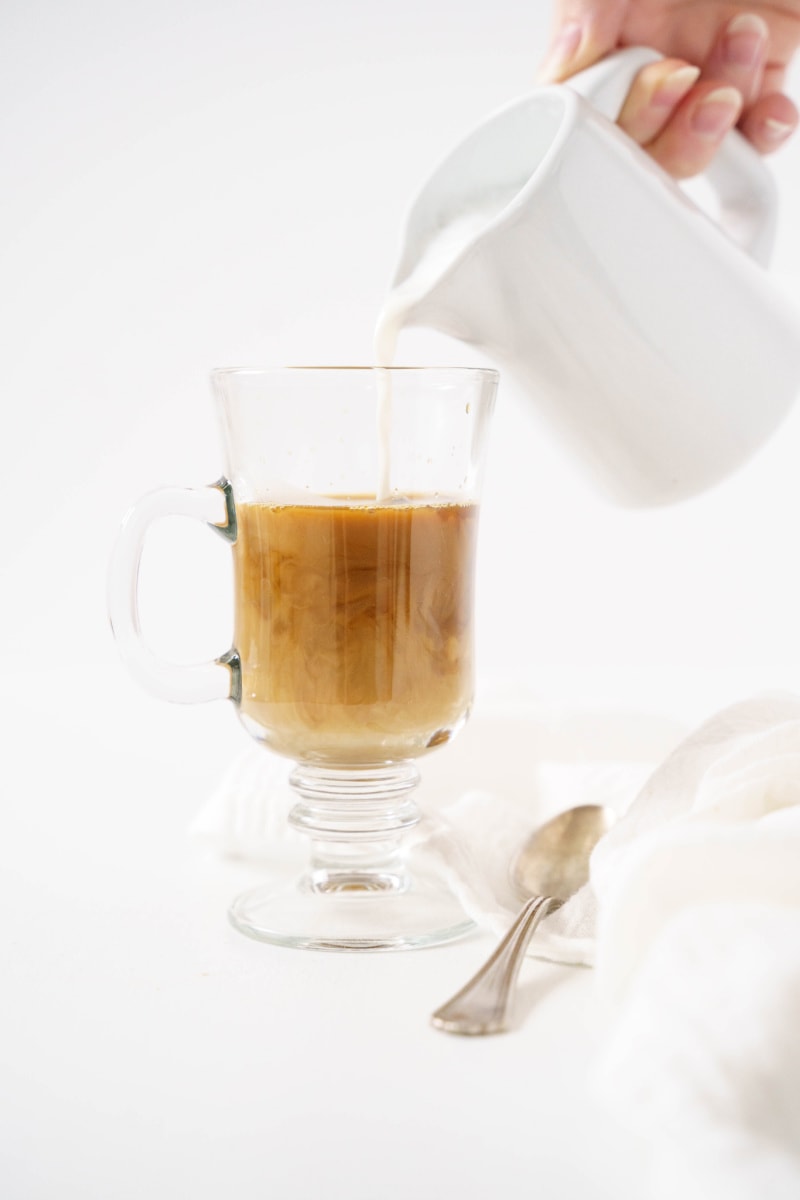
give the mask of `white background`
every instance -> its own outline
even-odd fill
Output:
[[[305,1044],[291,1023],[304,988],[325,988],[327,1013],[313,1035],[331,1042],[330,1070],[380,1094],[398,1144],[447,1119],[461,1176],[442,1162],[434,1194],[490,1195],[498,1153],[515,1179],[530,1167],[523,1130],[512,1120],[530,1079],[511,1073],[516,1049],[415,1042],[410,1030],[468,967],[469,952],[352,963],[312,955],[287,976],[279,950],[209,938],[202,921],[224,911],[225,879],[203,891],[182,858],[186,826],[246,739],[227,709],[173,709],[137,692],[119,664],[105,616],[105,569],[121,516],[140,493],[165,483],[209,483],[223,469],[207,377],[212,366],[370,361],[373,325],[396,258],[406,204],[443,153],[484,114],[529,88],[545,44],[545,0],[413,0],[391,5],[364,0],[4,0],[0,12],[0,269],[4,518],[0,557],[0,658],[3,664],[4,852],[8,905],[19,904],[6,1052],[18,1069],[2,1096],[15,1166],[8,1199],[193,1194],[304,1197],[291,1168],[302,1156],[309,1111],[315,1140],[338,1171],[336,1196],[403,1195],[415,1182],[406,1164],[378,1189],[349,1191],[339,1135],[348,1117],[291,1058]],[[505,380],[500,392],[484,506],[480,567],[480,688],[551,705],[697,717],[757,689],[800,687],[797,556],[799,412],[747,468],[706,496],[657,513],[616,511],[591,492]],[[153,637],[183,659],[212,656],[230,644],[227,548],[205,531],[177,522],[154,535],[142,580]],[[558,1089],[559,1069],[582,1058],[580,1036],[564,1055],[544,1016],[535,1036],[548,1091],[540,1094],[540,1133],[557,1140],[537,1158],[548,1196],[625,1195],[615,1152],[602,1179],[593,1168],[607,1129]],[[781,287],[800,297],[800,141],[775,159],[783,212],[773,271]],[[254,1114],[274,1068],[287,1091],[282,1136],[290,1150],[267,1193],[247,1148],[261,1136]],[[413,998],[392,1028],[405,1063],[420,1071],[418,1110],[385,1094],[387,1078],[407,1068],[389,1050],[379,1012],[401,987]],[[401,361],[480,362],[473,351],[412,331],[401,340]],[[384,1171],[387,1128],[365,1100],[362,1162]],[[453,1114],[478,1063],[483,1111],[471,1126]],[[558,1152],[558,1130],[581,1118],[587,1161]],[[288,1026],[276,1057],[259,1036],[284,1006]],[[253,1049],[254,1077],[245,1075],[237,1024]],[[212,1126],[226,1150],[212,1162],[202,1138]],[[86,1157],[89,1131],[97,1130],[95,1158]],[[565,1011],[587,1017],[568,993]]]

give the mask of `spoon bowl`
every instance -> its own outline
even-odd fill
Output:
[[[597,805],[582,805],[565,811],[548,821],[533,833],[511,864],[511,880],[515,889],[526,902],[509,930],[492,955],[467,984],[432,1015],[432,1025],[445,1032],[476,1035],[505,1031],[508,1027],[508,1015],[513,989],[525,951],[538,924],[545,916],[554,911],[588,882],[591,853],[600,839],[613,825],[616,815],[612,809]]]
[[[522,901],[535,896],[545,896],[564,902],[588,882],[590,856],[597,842],[612,826],[616,818],[614,811],[607,807],[598,805],[582,805],[562,812],[535,830],[513,860],[510,871],[513,887]]]

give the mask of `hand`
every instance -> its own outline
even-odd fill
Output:
[[[618,120],[619,125],[677,179],[694,175],[708,166],[725,134],[736,124],[760,153],[767,153],[784,144],[798,126],[798,108],[782,91],[787,66],[800,43],[800,0],[783,0],[773,5],[754,0],[747,5],[715,0],[583,0],[556,0],[555,24],[549,52],[540,73],[540,82],[562,81],[619,47],[644,44],[669,57],[644,68],[633,83]]]

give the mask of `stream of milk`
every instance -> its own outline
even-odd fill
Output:
[[[505,189],[476,197],[464,208],[458,211],[423,244],[417,261],[410,272],[389,291],[378,318],[374,336],[374,361],[379,368],[390,368],[394,363],[400,330],[407,324],[420,323],[418,310],[446,272],[485,229],[488,224],[504,207],[514,190]],[[380,502],[391,499],[391,458],[390,451],[392,396],[392,378],[390,370],[377,370],[376,374],[378,398],[377,411],[377,429],[379,460],[376,500]]]

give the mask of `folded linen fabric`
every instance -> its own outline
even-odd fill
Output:
[[[627,1126],[645,1135],[654,1146],[653,1196],[681,1195],[690,1200],[790,1200],[800,1195],[800,1040],[796,1035],[800,1000],[800,700],[786,696],[751,700],[720,713],[684,742],[653,775],[625,817],[596,850],[591,879],[596,896],[596,953],[598,990],[611,1015],[609,1035],[598,1064],[595,1083],[599,1093]]]
[[[728,901],[685,907],[660,932],[617,1009],[594,1070],[592,1084],[602,1103],[624,1127],[644,1138],[652,1149],[650,1200],[763,1200],[795,1200],[800,1194],[800,1045],[796,1017],[800,1009],[800,910],[770,903]],[[795,853],[800,831],[795,823]]]

